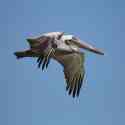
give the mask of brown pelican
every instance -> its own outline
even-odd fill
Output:
[[[67,89],[69,96],[70,94],[74,97],[77,96],[78,98],[83,81],[85,74],[84,62],[85,60],[84,52],[80,51],[80,48],[93,52],[97,54],[104,55],[104,53],[100,50],[87,43],[82,41],[78,38],[73,35],[66,34],[63,32],[49,32],[51,33],[46,33],[41,35],[40,37],[34,38],[28,38],[27,41],[29,43],[30,47],[30,49],[23,51],[16,52],[14,53],[18,59],[24,57],[37,57],[38,68],[39,66],[39,69],[42,64],[42,70],[43,70],[48,67],[48,65],[50,61],[50,59],[54,59],[60,63],[64,68],[64,72],[66,83],[66,91]]]

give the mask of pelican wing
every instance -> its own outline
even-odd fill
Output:
[[[79,96],[80,91],[84,77],[85,73],[84,62],[84,53],[68,53],[70,54],[66,54],[62,56],[60,56],[58,61],[64,66],[64,71],[65,79],[67,84],[66,89],[68,92],[70,96],[72,94],[73,97],[78,96]]]

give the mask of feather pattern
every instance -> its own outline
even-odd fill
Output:
[[[57,60],[62,64],[64,68],[64,72],[65,78],[67,84],[66,86],[66,90],[67,90],[69,95],[73,94],[72,95],[73,97],[78,96],[79,96],[80,91],[83,81],[85,73],[84,62],[85,56],[84,58],[84,53],[71,53],[69,54],[68,54],[57,57]]]
[[[25,57],[37,57],[37,62],[38,68],[42,67],[42,70],[47,69],[51,60],[51,59],[55,59],[57,61],[62,65],[64,69],[64,73],[66,84],[66,91],[68,91],[68,94],[73,96],[71,97],[74,97],[79,96],[80,92],[83,82],[85,74],[85,68],[84,64],[85,60],[85,55],[84,53],[80,51],[80,48],[84,49],[97,54],[104,55],[104,53],[98,49],[87,43],[83,42],[78,38],[77,38],[73,35],[67,35],[63,33],[65,32],[51,32],[43,34],[40,37],[27,39],[28,44],[29,42],[30,47],[28,50],[16,52],[14,53],[18,59]]]

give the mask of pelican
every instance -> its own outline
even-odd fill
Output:
[[[85,59],[85,52],[81,51],[81,49],[84,49],[89,51],[100,55],[104,55],[104,54],[101,50],[96,48],[89,44],[85,42],[84,42],[77,37],[73,35],[64,33],[65,32],[48,32],[50,33],[45,33],[38,37],[26,39],[29,44],[29,48],[28,50],[20,51],[14,53],[18,59],[25,57],[36,57],[37,59],[38,68],[40,68],[42,65],[42,70],[47,69],[51,59],[53,59],[60,63],[63,66],[64,70],[63,70],[65,78],[66,84],[66,90],[67,90],[69,95],[72,95],[72,97],[78,97],[80,93],[81,88],[83,83],[83,80],[85,76],[85,69],[84,65]]]

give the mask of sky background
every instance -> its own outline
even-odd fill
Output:
[[[51,0],[1,0],[0,9],[0,49],[0,124],[3,125],[125,125],[125,52],[125,4],[124,0]],[[50,63],[48,70],[43,73],[41,69],[37,69],[36,60],[31,58],[22,59],[17,61],[12,52],[28,48],[28,45],[25,39],[32,36],[37,36],[45,32],[50,32],[52,31],[63,31],[74,34],[83,40],[87,41],[95,46],[104,50],[106,56],[101,56],[86,52],[86,63],[85,63],[87,75],[87,85],[81,90],[80,97],[76,99],[74,99],[66,93],[65,88],[64,76],[61,65],[54,61]]]

